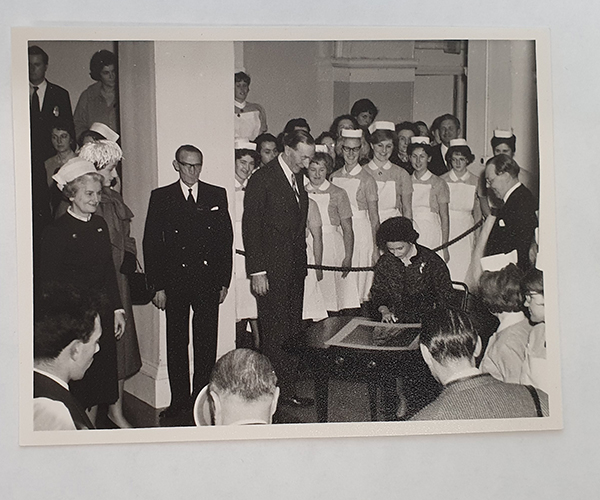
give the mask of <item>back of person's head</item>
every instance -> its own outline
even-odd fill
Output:
[[[42,59],[44,65],[48,65],[49,59],[49,57],[47,53],[40,47],[36,45],[31,45],[33,46],[28,47],[28,56],[39,55],[43,58]]]
[[[420,335],[420,343],[427,348],[434,360],[443,365],[462,359],[472,360],[475,356],[478,342],[478,335],[468,313],[457,309],[436,309],[424,317]]]
[[[486,167],[493,164],[496,175],[500,175],[506,172],[514,179],[518,179],[520,168],[518,164],[514,159],[509,156],[505,154],[500,154],[490,158],[486,163]]]
[[[523,306],[523,296],[521,288],[521,282],[523,277],[522,273],[516,265],[512,263],[498,271],[486,271],[481,275],[480,282],[480,293],[482,299],[492,313],[513,312],[521,311]]]
[[[266,396],[273,396],[276,391],[277,378],[270,362],[267,357],[255,351],[248,349],[235,349],[222,356],[216,363],[211,374],[209,388],[223,394],[235,395],[246,401],[254,401]]]
[[[96,81],[100,81],[100,74],[103,68],[112,65],[116,67],[116,57],[114,53],[110,51],[104,49],[94,53],[90,61],[90,77]]]
[[[288,121],[284,127],[283,134],[289,134],[295,130],[300,129],[304,130],[310,134],[311,128],[305,118],[299,117],[300,118],[295,118]]]
[[[82,293],[71,285],[53,282],[46,285],[36,298],[34,318],[34,359],[39,360],[55,360],[65,348],[75,340],[87,343],[92,335],[100,306],[98,298],[92,293]]]

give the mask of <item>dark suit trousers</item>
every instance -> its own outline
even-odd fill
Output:
[[[190,404],[204,386],[208,384],[211,372],[216,360],[219,305],[219,292],[194,289],[190,287],[166,289],[167,300],[166,309],[167,331],[167,363],[171,393],[171,406],[184,407]],[[194,367],[193,384],[193,391],[190,390],[188,349],[189,343],[189,325],[190,305],[193,311],[192,330]]]
[[[296,389],[298,358],[289,351],[302,344],[301,336],[304,283],[304,277],[294,277],[290,276],[271,278],[267,275],[269,282],[269,291],[264,297],[257,297],[258,316],[261,340],[260,344],[261,350],[270,360],[278,379],[282,397],[290,397],[295,395]]]

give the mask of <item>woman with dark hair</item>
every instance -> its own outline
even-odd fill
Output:
[[[236,348],[250,347],[258,350],[260,344],[256,299],[251,291],[251,284],[246,274],[245,265],[245,257],[236,253],[234,257],[235,292],[236,306]],[[244,250],[242,234],[242,222],[244,203],[245,188],[248,180],[260,160],[255,150],[256,144],[238,139],[235,143],[235,166],[234,170],[235,188],[234,246],[236,250]],[[247,326],[249,322],[252,334],[252,341],[247,340]]]
[[[342,130],[340,142],[345,166],[331,174],[331,182],[346,191],[352,208],[352,221],[354,233],[353,266],[357,267],[372,266],[378,258],[378,251],[375,242],[375,235],[379,226],[378,201],[377,185],[374,179],[359,164],[359,154],[361,147],[362,129],[355,130]],[[372,277],[372,271],[356,273],[360,302],[368,301]]]
[[[413,189],[410,176],[406,171],[390,161],[395,148],[396,137],[393,123],[377,121],[373,124],[376,128],[369,137],[369,141],[373,150],[373,158],[364,168],[376,181],[378,188],[378,204],[380,223],[392,217],[402,216],[412,219],[412,195]]]
[[[364,129],[368,129],[368,128],[373,122],[377,116],[379,111],[372,101],[368,99],[364,98],[355,102],[352,107],[350,113],[357,121],[359,126]]]
[[[443,260],[428,248],[416,243],[420,235],[414,229],[411,221],[404,217],[394,217],[382,223],[377,233],[377,244],[382,253],[375,267],[373,284],[371,290],[371,301],[380,314],[383,322],[419,323],[432,309],[445,307],[450,303],[453,292],[449,271]]]
[[[71,122],[65,119],[57,118],[53,124],[51,131],[51,141],[55,151],[56,155],[49,158],[44,162],[48,180],[48,185],[51,186],[54,184],[52,177],[66,162],[76,156],[75,151],[77,147],[75,139],[75,133]]]
[[[481,206],[477,191],[479,179],[466,169],[474,161],[475,157],[464,139],[452,139],[445,159],[447,164],[451,166],[452,170],[440,176],[448,185],[450,197],[449,206],[449,238],[453,239],[472,227],[481,217]],[[464,282],[470,263],[475,239],[474,234],[470,234],[449,246],[449,258],[448,265],[453,280]]]
[[[396,153],[393,157],[393,162],[407,171],[411,176],[414,171],[408,156],[407,149],[412,137],[417,136],[422,136],[423,134],[419,133],[415,125],[408,121],[404,121],[395,126],[395,131],[397,135],[397,149]]]
[[[118,95],[116,66],[117,62],[114,52],[106,50],[100,50],[93,55],[90,62],[90,77],[96,82],[83,91],[78,101],[74,114],[74,121],[77,138],[95,122],[102,122],[116,132],[120,130],[118,118]]]
[[[525,351],[532,326],[523,311],[523,294],[521,288],[522,273],[516,265],[512,263],[498,271],[485,271],[480,278],[480,293],[483,301],[491,313],[499,319],[500,324],[497,330],[490,339],[481,363],[482,372],[489,373],[497,379],[509,383],[519,383],[522,368],[525,358]]]
[[[499,130],[494,130],[494,134],[491,140],[491,144],[494,156],[501,154],[507,155],[513,159],[516,152],[516,137],[511,131]]]
[[[267,164],[271,161],[276,158],[279,152],[277,145],[277,138],[269,133],[264,133],[260,135],[253,141],[256,145],[257,161],[255,161],[255,168],[259,168]]]
[[[86,409],[92,409],[92,421],[99,404],[113,405],[118,398],[116,341],[122,337],[126,324],[126,315],[121,302],[112,255],[109,229],[104,219],[96,214],[100,201],[104,179],[91,162],[75,157],[66,163],[54,177],[59,187],[70,202],[67,212],[46,228],[42,243],[41,275],[43,284],[54,282],[71,284],[82,293],[98,293],[103,298],[100,316],[103,335],[99,338],[100,349],[82,380],[70,384],[72,393]]]
[[[250,76],[241,70],[235,74],[234,103],[235,138],[253,140],[259,135],[267,131],[267,116],[263,107],[259,104],[247,102],[246,99],[249,92],[251,80]]]
[[[412,138],[407,150],[414,172],[412,176],[413,190],[412,204],[413,212],[413,220],[421,236],[420,243],[424,246],[433,249],[449,241],[449,212],[448,208],[449,198],[449,190],[446,182],[427,169],[432,156],[432,152],[429,142],[429,138],[416,136]],[[448,248],[442,250],[443,261],[448,262],[449,258]]]

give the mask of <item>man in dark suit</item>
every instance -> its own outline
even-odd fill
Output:
[[[153,190],[150,199],[143,241],[145,265],[148,277],[157,290],[153,302],[161,311],[166,309],[167,329],[167,362],[171,392],[171,405],[160,415],[167,417],[181,416],[190,410],[195,397],[208,382],[216,359],[219,305],[226,297],[232,274],[232,254],[233,234],[226,193],[223,188],[199,181],[203,163],[203,153],[193,145],[183,145],[177,151],[172,165],[181,178],[176,183]],[[190,305],[193,310],[193,330],[194,364],[193,387],[190,391],[188,350]]]
[[[477,334],[468,313],[461,310],[436,310],[424,320],[420,336],[420,351],[433,376],[445,387],[439,397],[415,415],[411,420],[445,420],[503,418],[520,418],[548,416],[548,396],[543,391],[530,387],[502,382],[476,368],[475,361],[481,350],[481,340]]]
[[[536,202],[531,192],[519,182],[518,177],[520,169],[519,165],[507,155],[501,154],[494,157],[487,161],[485,171],[486,185],[503,204],[497,211],[497,218],[489,236],[484,254],[491,255],[502,253],[508,253],[516,249],[518,254],[518,267],[525,272],[532,267],[530,252],[535,236],[535,229],[538,224],[536,213]]]
[[[297,130],[283,136],[283,152],[272,161],[255,172],[250,178],[246,189],[242,227],[247,273],[250,278],[253,292],[257,297],[262,352],[270,359],[279,378],[281,390],[281,403],[299,406],[311,403],[296,397],[297,357],[289,351],[301,344],[302,308],[307,259],[306,252],[306,226],[308,207],[308,197],[304,188],[301,170],[307,167],[315,151],[314,138],[305,130]]]
[[[69,390],[69,382],[76,380],[80,380],[92,363],[94,356],[99,351],[99,342],[102,332],[97,305],[87,296],[83,296],[70,286],[51,282],[36,301],[34,332],[34,430],[78,430],[94,428],[83,408]]]
[[[57,117],[68,121],[74,131],[71,103],[68,91],[61,87],[47,81],[45,77],[49,60],[47,53],[37,45],[28,47],[29,71],[29,84],[31,127],[31,137],[32,159],[42,163],[50,157],[56,155],[51,140],[52,124]]]
[[[461,128],[460,122],[458,118],[451,114],[445,114],[435,119],[433,124],[436,124],[441,143],[433,148],[432,157],[428,167],[429,170],[436,175],[440,176],[451,170],[451,165],[447,164],[445,157],[452,139],[456,139],[460,136]]]

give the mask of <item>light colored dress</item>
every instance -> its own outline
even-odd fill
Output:
[[[460,179],[452,169],[441,177],[448,185],[450,195],[449,208],[449,238],[452,239],[471,228],[475,223],[473,215],[474,205],[478,202],[477,189],[479,179],[467,171]],[[447,264],[453,281],[464,282],[466,274],[470,264],[474,241],[474,234],[470,234],[448,247],[450,259]]]
[[[245,319],[257,319],[257,306],[256,299],[251,292],[251,282],[246,273],[245,264],[245,256],[236,253],[234,259],[235,292],[236,306],[236,322]],[[234,249],[244,250],[242,234],[242,221],[244,202],[245,188],[235,178],[235,210],[234,233]]]
[[[239,107],[237,101],[234,101],[234,112],[235,138],[253,140],[259,135],[267,130],[266,112],[263,107],[258,104],[246,102],[243,107]]]
[[[421,179],[418,180],[414,172],[412,176],[413,190],[412,205],[414,226],[419,234],[418,243],[422,246],[432,249],[439,247],[442,243],[442,235],[440,213],[440,203],[449,203],[449,191],[447,183],[440,178],[427,170]]]
[[[378,210],[380,223],[390,218],[404,215],[403,210],[402,200],[412,196],[413,188],[410,176],[404,169],[394,164],[389,161],[381,167],[377,166],[374,161],[370,161],[364,168],[376,181],[378,189]]]
[[[316,189],[309,184],[304,184],[309,198],[316,203],[321,217],[323,237],[323,265],[340,267],[345,255],[345,251],[341,219],[352,218],[352,209],[346,192],[341,188],[326,181]],[[335,311],[360,307],[360,303],[356,281],[352,275],[357,273],[350,273],[346,278],[342,278],[342,273],[337,271],[323,271],[323,280],[319,282],[327,311]]]
[[[522,369],[520,379],[520,383],[526,385],[532,385],[546,392],[550,392],[550,384],[548,378],[548,374],[546,348],[545,323],[542,322],[535,325],[530,332],[525,352],[525,358]]]
[[[328,317],[319,281],[317,279],[315,269],[308,269],[307,275],[305,279],[303,306],[303,319],[318,321]],[[310,228],[317,230],[321,229],[322,225],[321,219],[318,207],[315,201],[309,199],[306,236],[307,234],[307,262],[310,264],[315,264],[313,248],[313,239]]]
[[[378,202],[377,184],[374,179],[358,164],[347,174],[345,167],[331,173],[331,182],[346,191],[352,208],[353,215],[352,219],[354,234],[354,246],[352,263],[353,267],[370,267],[372,262],[373,247],[374,243],[367,207],[367,201]],[[373,278],[373,271],[361,272],[352,272],[346,279],[350,278],[356,280],[360,301],[364,302],[369,300],[369,294]]]

